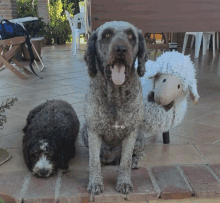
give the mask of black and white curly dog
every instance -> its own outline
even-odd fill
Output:
[[[70,159],[74,157],[75,151],[75,141],[77,136],[79,132],[79,128],[80,124],[77,116],[74,110],[70,104],[65,101],[59,100],[49,100],[36,107],[32,110],[29,113],[26,126],[23,129],[24,134],[23,141],[23,154],[25,162],[30,171],[34,174],[39,177],[49,177],[57,172],[58,168],[67,170],[68,168]]]
[[[141,127],[144,117],[144,110],[142,88],[140,79],[145,73],[145,63],[147,59],[146,44],[141,31],[130,23],[118,21],[113,21],[104,24],[91,33],[88,43],[85,59],[87,65],[90,78],[90,84],[88,93],[86,96],[86,104],[84,109],[85,117],[85,123],[82,130],[82,137],[85,144],[89,149],[89,178],[88,191],[92,194],[99,195],[104,189],[103,178],[101,172],[101,164],[120,164],[116,187],[117,191],[123,194],[127,194],[132,191],[133,185],[131,179],[131,168],[137,168],[144,155],[144,136],[142,132]],[[138,59],[138,69],[135,68],[135,60]]]

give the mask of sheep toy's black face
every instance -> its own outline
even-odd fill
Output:
[[[33,174],[39,177],[48,177],[55,173],[56,169],[56,156],[55,151],[53,145],[52,145],[45,140],[41,140],[33,145],[29,152],[30,160],[32,163],[32,167],[31,172],[32,170]]]

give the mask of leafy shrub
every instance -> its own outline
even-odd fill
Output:
[[[41,18],[37,21],[24,23],[25,27],[30,35],[31,36],[33,37],[38,36],[44,36],[46,40],[46,44],[51,44],[55,42],[59,44],[63,44],[71,42],[72,40],[71,34],[72,34],[67,17],[65,13],[65,9],[66,10],[73,16],[73,14],[79,13],[79,6],[78,4],[79,0],[50,0],[49,7],[49,23],[47,24],[44,23]],[[38,17],[38,15],[37,0],[17,0],[17,11],[18,13],[17,18],[30,16],[34,17]]]
[[[9,103],[9,99],[8,98],[5,104],[3,102],[2,105],[0,107],[0,130],[3,129],[3,124],[7,122],[7,117],[3,114],[5,111],[5,109],[10,109],[11,106],[13,106],[14,102],[17,101],[17,98],[12,98],[12,99]]]
[[[63,0],[64,3],[63,4],[61,0],[56,0],[55,2],[54,0],[50,2],[49,8],[49,12],[50,20],[49,25],[51,28],[52,32],[52,36],[55,42],[56,42],[59,44],[64,44],[67,42],[71,42],[71,28],[70,28],[68,20],[66,16],[65,11],[66,9],[71,15],[72,13],[72,9],[73,3],[67,3],[67,0]]]
[[[34,17],[38,17],[38,11],[37,4],[37,0],[17,0],[17,14],[18,12],[17,18],[27,17],[29,16]],[[42,21],[42,18],[39,18],[39,20],[30,22],[27,22],[23,23],[26,29],[31,37],[42,36],[46,35],[45,34],[45,28],[46,24]]]

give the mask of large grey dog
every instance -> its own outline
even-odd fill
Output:
[[[144,112],[142,90],[140,79],[145,73],[145,63],[147,60],[146,45],[141,31],[128,22],[114,21],[108,22],[93,31],[89,39],[85,59],[90,77],[90,85],[89,92],[86,96],[86,102],[84,110],[85,116],[85,123],[83,127],[82,134],[83,140],[86,146],[89,147],[89,178],[88,191],[92,194],[97,195],[104,190],[103,179],[101,173],[101,162],[104,164],[120,164],[116,188],[117,191],[123,194],[127,194],[131,192],[133,187],[131,180],[131,168],[137,168],[140,160],[143,156],[144,145],[142,132],[140,127],[143,121]],[[134,64],[137,57],[138,59],[138,67],[136,70]]]

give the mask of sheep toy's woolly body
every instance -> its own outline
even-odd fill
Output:
[[[148,102],[148,100],[147,95],[144,99],[145,110],[145,114],[144,127],[147,132],[155,134],[160,133],[166,132],[180,124],[184,117],[187,109],[187,101],[186,97],[183,96],[178,98],[175,102],[175,108],[173,107],[168,111],[167,111],[161,106],[153,102]]]
[[[143,87],[143,91],[145,110],[144,130],[152,134],[162,133],[168,131],[181,123],[186,113],[187,109],[187,98],[189,94],[194,101],[194,103],[198,103],[199,96],[197,92],[197,82],[195,78],[195,71],[194,66],[189,56],[185,56],[178,52],[175,51],[171,52],[167,52],[158,57],[156,61],[149,60],[145,65],[146,69],[145,77],[141,78],[141,82]],[[165,110],[163,106],[157,104],[157,103],[148,101],[148,96],[150,92],[154,90],[154,77],[158,74],[168,74],[177,77],[181,82],[183,86],[183,91],[179,97],[174,100],[174,106],[168,111]]]

